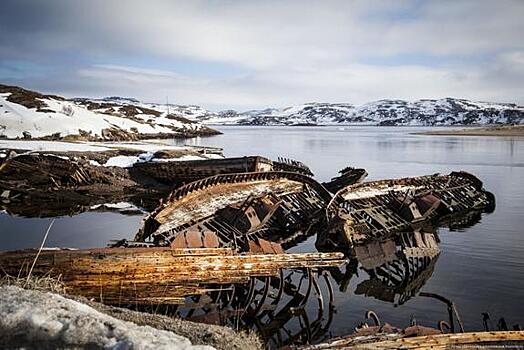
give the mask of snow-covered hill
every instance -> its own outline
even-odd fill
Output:
[[[59,96],[46,95],[12,86],[0,85],[0,137],[7,138],[77,139],[88,140],[132,140],[148,138],[179,137],[187,137],[213,134],[217,132],[196,121],[187,119],[175,113],[169,115],[161,110],[151,108],[132,99],[112,98],[98,100],[82,99],[69,100]]]
[[[415,125],[422,126],[445,125],[476,125],[499,124],[524,124],[524,106],[509,104],[481,102],[474,102],[463,99],[446,98],[435,100],[425,99],[412,102],[400,100],[381,100],[358,106],[338,103],[312,103],[281,109],[271,108],[240,113],[229,111],[215,115],[209,115],[198,119],[205,123],[214,124],[261,125],[319,125],[342,124],[389,125]]]
[[[132,140],[148,138],[185,137],[204,135],[211,135],[218,132],[203,125],[322,125],[345,124],[378,125],[415,125],[419,126],[513,124],[524,124],[524,106],[513,104],[475,102],[463,99],[424,99],[411,102],[402,100],[381,100],[357,106],[346,103],[311,103],[279,109],[271,108],[241,112],[230,110],[215,112],[193,105],[143,103],[135,99],[114,96],[100,99],[90,99],[86,98],[66,99],[60,96],[46,95],[12,86],[0,85],[0,138],[78,139],[91,141],[96,140]]]

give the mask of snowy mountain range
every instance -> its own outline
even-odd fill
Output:
[[[524,107],[513,104],[475,102],[463,99],[447,98],[443,99],[425,99],[412,102],[401,100],[381,100],[358,106],[344,103],[312,103],[280,109],[271,108],[240,113],[229,111],[222,112],[215,116],[210,114],[197,119],[205,123],[212,124],[261,125],[318,125],[351,124],[391,126],[427,126],[460,125],[515,124],[524,124]]]
[[[150,138],[163,138],[186,137],[212,135],[218,132],[204,125],[341,125],[421,126],[512,124],[524,124],[524,106],[508,103],[475,102],[463,99],[448,98],[442,99],[424,99],[411,102],[402,100],[381,100],[361,105],[356,105],[345,103],[311,103],[284,108],[271,108],[241,112],[230,110],[215,112],[193,105],[185,105],[144,103],[135,99],[115,96],[99,99],[83,98],[67,99],[59,96],[47,95],[13,86],[0,85],[0,138],[33,138],[59,140],[132,140]]]

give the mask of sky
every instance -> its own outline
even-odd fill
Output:
[[[143,0],[2,0],[0,4],[0,82],[54,94],[91,97],[116,96],[134,97],[144,101],[200,105],[213,110],[282,107],[309,102],[341,102],[359,104],[380,99],[407,99],[456,97],[483,101],[524,103],[524,1],[520,0],[360,1],[343,0],[339,1],[277,0],[253,1]]]

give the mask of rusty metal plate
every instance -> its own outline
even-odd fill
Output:
[[[277,243],[271,242],[270,242],[274,252],[277,254],[284,254],[285,252],[281,245]]]
[[[187,248],[184,234],[180,234],[175,237],[175,239],[171,242],[170,246],[175,249],[182,248]]]
[[[267,254],[275,254],[275,252],[272,246],[271,242],[267,241],[268,240],[259,239],[258,242],[263,252]]]
[[[219,242],[218,237],[215,232],[209,231],[205,231],[204,234],[204,247],[207,248],[218,248],[219,246]]]
[[[249,240],[248,243],[249,247],[249,251],[252,253],[262,253],[263,251],[261,247],[255,241],[251,240]]]
[[[188,248],[199,248],[203,246],[202,239],[202,235],[200,231],[196,230],[188,230],[185,235],[187,243]]]

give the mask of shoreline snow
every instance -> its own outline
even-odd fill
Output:
[[[52,293],[27,290],[12,286],[0,287],[0,335],[4,344],[17,348],[79,348],[90,347],[120,349],[179,349],[210,350],[216,348],[205,345],[193,345],[189,339],[166,330],[161,330],[148,326],[141,326],[128,321],[123,321],[102,313],[85,304]]]

